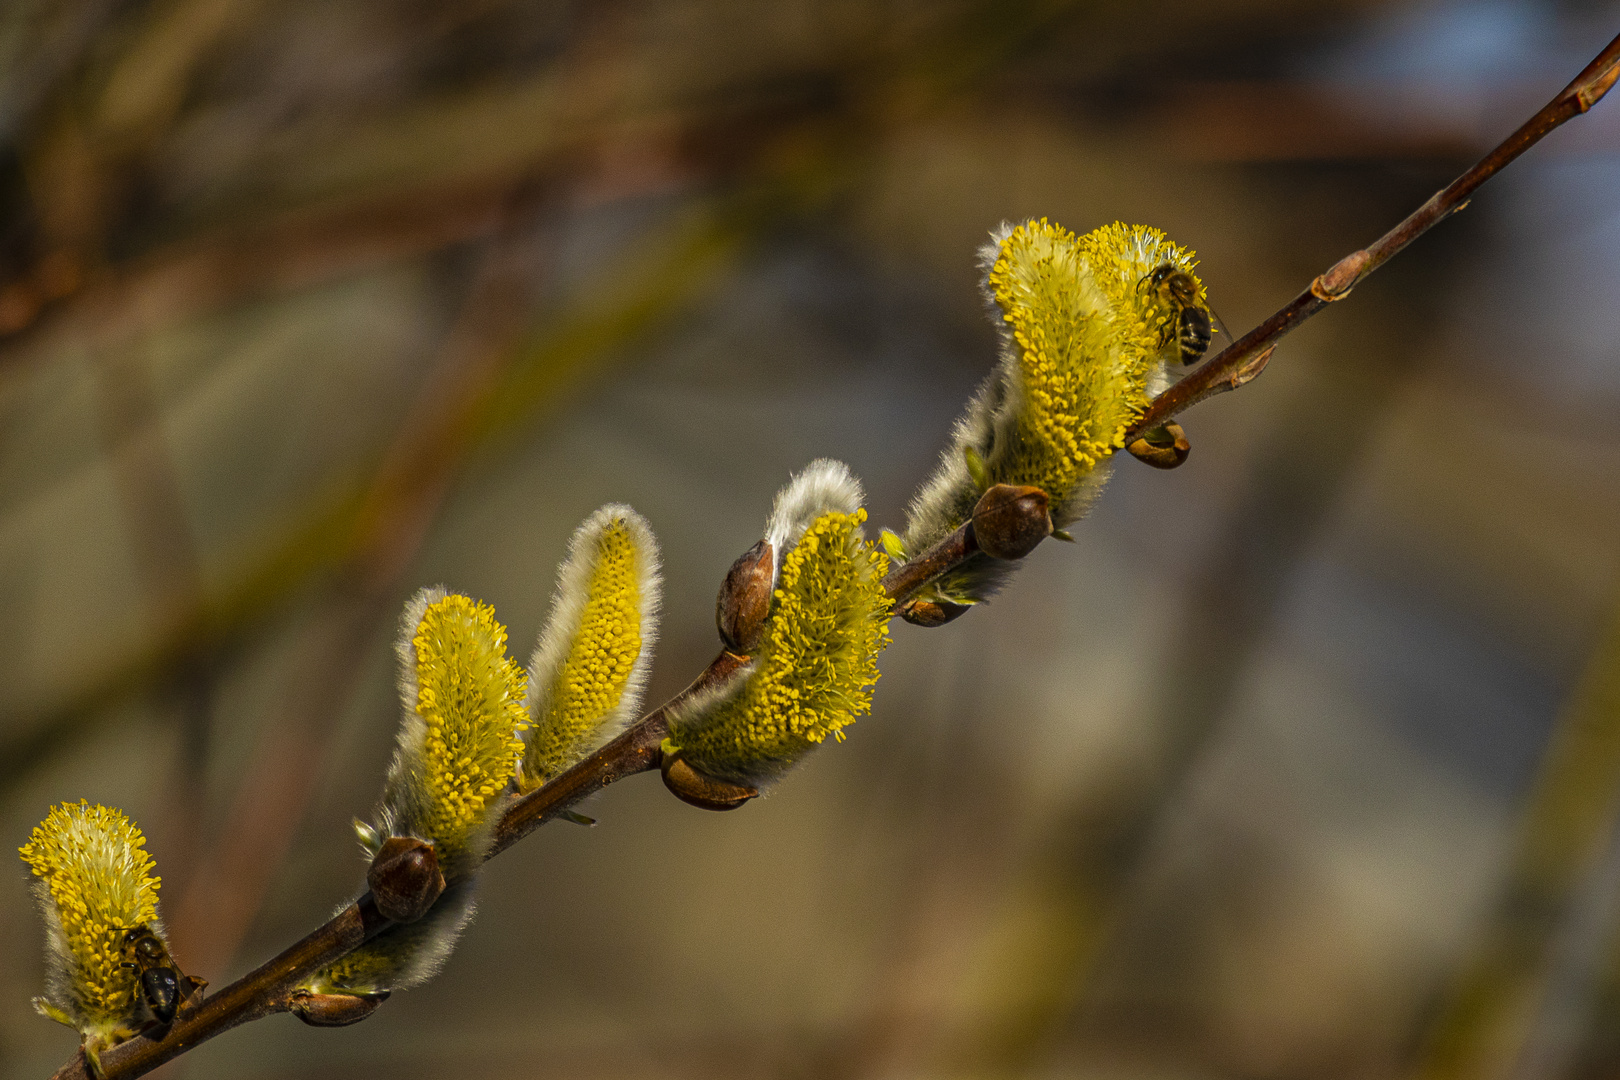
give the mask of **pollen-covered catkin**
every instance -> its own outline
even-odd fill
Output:
[[[610,505],[596,512],[576,530],[560,574],[552,608],[529,669],[527,707],[530,722],[519,790],[531,791],[565,770],[622,729],[639,708],[655,639],[660,592],[658,547],[645,521],[626,505]]]
[[[506,655],[507,633],[489,606],[442,589],[422,590],[407,606],[397,651],[401,662],[401,694],[405,712],[398,745],[378,811],[378,828],[369,832],[377,843],[391,835],[419,837],[432,842],[447,880],[474,869],[483,857],[491,808],[500,800],[513,777],[524,746],[520,735],[527,725],[521,669]]]
[[[842,730],[870,709],[872,687],[878,678],[877,655],[888,643],[889,601],[880,584],[888,560],[860,535],[865,511],[826,511],[811,521],[782,560],[771,610],[754,663],[713,693],[699,696],[674,712],[664,753],[677,754],[699,772],[728,782],[759,787],[778,779],[809,751],[829,737],[842,740]]]
[[[47,991],[33,1001],[38,1012],[80,1031],[89,1053],[134,1035],[139,1025],[138,974],[125,965],[126,936],[131,929],[143,926],[162,940],[162,928],[157,915],[158,880],[141,831],[120,810],[82,802],[54,807],[19,852],[35,876],[34,891],[47,927]]]
[[[489,606],[440,588],[422,590],[406,606],[398,649],[404,719],[374,826],[355,822],[368,857],[374,857],[390,836],[414,837],[431,842],[447,886],[430,910],[415,922],[395,925],[305,982],[300,988],[311,993],[369,993],[406,988],[426,980],[440,968],[473,911],[474,873],[488,850],[493,813],[505,802],[525,748],[520,736],[527,726],[521,669],[506,656],[507,633]]]
[[[1155,289],[1142,287],[1156,268],[1166,265],[1191,273],[1195,257],[1153,228],[1115,223],[1079,236],[1043,219],[998,229],[981,253],[985,291],[1002,337],[1001,362],[958,422],[940,466],[911,502],[903,548],[913,558],[968,520],[978,499],[994,484],[1039,487],[1049,496],[1052,525],[1058,529],[1082,516],[1104,481],[1109,458],[1123,446],[1125,431],[1168,380],[1168,365],[1180,356],[1174,331],[1178,311],[1165,305]],[[969,605],[990,597],[1014,564],[978,555],[932,583],[917,598]]]

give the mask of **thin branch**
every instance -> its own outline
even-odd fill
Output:
[[[1199,370],[1155,400],[1126,438],[1164,422],[1192,404],[1250,381],[1260,372],[1279,338],[1332,301],[1345,297],[1355,284],[1444,217],[1463,207],[1472,191],[1556,127],[1591,108],[1620,79],[1620,40],[1618,36],[1558,97],[1487,156],[1369,248],[1351,254],[1315,280],[1302,295]],[[368,893],[318,929],[264,965],[180,1014],[162,1042],[137,1036],[100,1054],[107,1080],[139,1076],[231,1027],[289,1009],[291,994],[300,982],[390,926]],[[496,827],[491,858],[544,823],[612,782],[659,767],[669,711],[690,695],[729,675],[749,659],[723,651],[687,689],[643,718],[623,734],[540,789],[510,805]],[[884,579],[885,591],[897,602],[978,552],[966,525]],[[52,1080],[91,1080],[81,1053],[54,1073]]]
[[[1431,227],[1465,207],[1474,190],[1556,128],[1591,109],[1620,79],[1620,39],[1618,35],[1560,94],[1488,154],[1370,246],[1347,255],[1318,277],[1295,299],[1200,368],[1158,396],[1125,435],[1126,443],[1171,419],[1198,402],[1245,385],[1261,373],[1280,339],[1331,303],[1344,298],[1362,280]]]

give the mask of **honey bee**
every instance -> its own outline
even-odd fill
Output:
[[[203,980],[183,975],[170,957],[164,944],[150,928],[144,925],[129,929],[124,938],[124,953],[128,958],[120,966],[137,972],[142,1004],[151,1019],[145,1030],[156,1040],[166,1035],[179,1007],[207,985]]]
[[[1192,275],[1167,262],[1158,266],[1142,280],[1142,285],[1154,290],[1161,304],[1177,311],[1174,332],[1184,366],[1194,364],[1204,355],[1209,346],[1212,335],[1212,313],[1197,301],[1197,282]],[[1161,346],[1169,343],[1171,328],[1167,326]]]
[[[1176,312],[1176,319],[1165,327],[1160,343],[1161,349],[1175,339],[1183,365],[1192,365],[1205,356],[1215,332],[1230,338],[1220,321],[1209,308],[1198,301],[1198,283],[1191,274],[1169,263],[1162,263],[1142,279],[1137,288],[1152,290],[1161,306]],[[1125,447],[1131,454],[1146,463],[1161,469],[1176,468],[1185,461],[1190,451],[1190,446],[1181,427],[1172,421],[1143,434]]]

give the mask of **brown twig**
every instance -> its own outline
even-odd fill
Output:
[[[1586,112],[1610,90],[1620,76],[1620,39],[1618,35],[1562,92],[1488,154],[1370,246],[1347,255],[1311,282],[1295,299],[1200,368],[1158,396],[1125,435],[1126,444],[1150,429],[1160,426],[1194,404],[1251,382],[1265,367],[1278,340],[1331,303],[1344,298],[1359,283],[1415,239],[1448,216],[1464,208],[1473,192],[1527,149],[1567,121]]]
[[[1618,36],[1563,92],[1487,156],[1369,248],[1351,254],[1321,275],[1299,297],[1199,370],[1157,398],[1127,436],[1127,441],[1208,396],[1241,386],[1259,374],[1279,338],[1332,301],[1345,297],[1353,286],[1438,221],[1462,207],[1473,190],[1559,125],[1591,108],[1620,78],[1620,40]],[[102,1053],[101,1060],[107,1080],[139,1076],[233,1026],[289,1009],[291,993],[300,982],[393,924],[378,913],[369,892],[314,932],[257,969],[180,1014],[161,1042],[137,1036]],[[689,687],[636,723],[623,734],[540,789],[510,805],[496,827],[491,857],[578,802],[615,781],[659,767],[669,710],[693,694],[732,673],[748,659],[723,651]],[[891,600],[902,601],[923,585],[978,552],[966,524],[926,552],[889,573],[883,584]],[[52,1080],[90,1080],[83,1056],[77,1055],[54,1074]]]
[[[136,1037],[101,1053],[101,1062],[107,1080],[139,1076],[210,1038],[240,1024],[289,1009],[291,992],[300,981],[356,948],[392,924],[377,912],[369,893],[283,953],[180,1015],[162,1042]],[[660,745],[668,732],[668,714],[678,703],[734,673],[749,659],[723,650],[692,684],[590,756],[534,792],[511,803],[496,825],[490,858],[597,791],[621,779],[660,767]],[[959,530],[911,564],[937,567],[931,573],[884,586],[892,599],[899,599],[976,551],[961,542]],[[60,1068],[51,1080],[90,1080],[81,1054]]]

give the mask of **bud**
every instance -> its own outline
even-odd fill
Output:
[[[383,842],[367,873],[367,883],[374,897],[378,911],[388,919],[402,923],[414,922],[425,914],[444,891],[445,883],[433,845],[418,838],[393,836]]]
[[[392,995],[387,991],[362,995],[338,993],[313,993],[306,991],[297,991],[290,997],[289,1010],[307,1025],[319,1027],[338,1027],[351,1025],[367,1018]]]
[[[666,787],[681,800],[703,809],[722,811],[736,809],[760,794],[756,788],[733,784],[707,776],[696,769],[673,750],[664,754],[661,767],[661,774]]]
[[[1053,531],[1048,508],[1048,496],[1037,487],[997,484],[988,489],[976,504],[971,520],[978,548],[993,557],[1009,561],[1023,558]]]
[[[1145,433],[1127,445],[1127,451],[1142,462],[1160,469],[1173,469],[1185,462],[1190,452],[1190,444],[1181,426],[1172,420]]]
[[[972,605],[964,605],[942,600],[915,598],[906,601],[897,606],[896,613],[908,623],[929,628],[940,626],[952,621],[968,611]]]
[[[742,655],[750,655],[758,645],[769,610],[776,568],[773,547],[768,540],[760,540],[734,562],[727,574],[717,597],[716,617],[719,634],[727,649]]]
[[[423,983],[441,967],[473,912],[475,873],[489,848],[491,819],[508,796],[525,747],[520,735],[527,728],[522,670],[506,656],[506,632],[489,606],[439,588],[421,590],[406,606],[396,651],[401,663],[400,686],[405,713],[374,825],[354,823],[370,864],[367,876],[381,912],[396,921],[357,949],[313,974],[296,988],[305,995],[305,1022],[353,1022],[362,1005],[316,1001],[321,995],[374,995]]]

